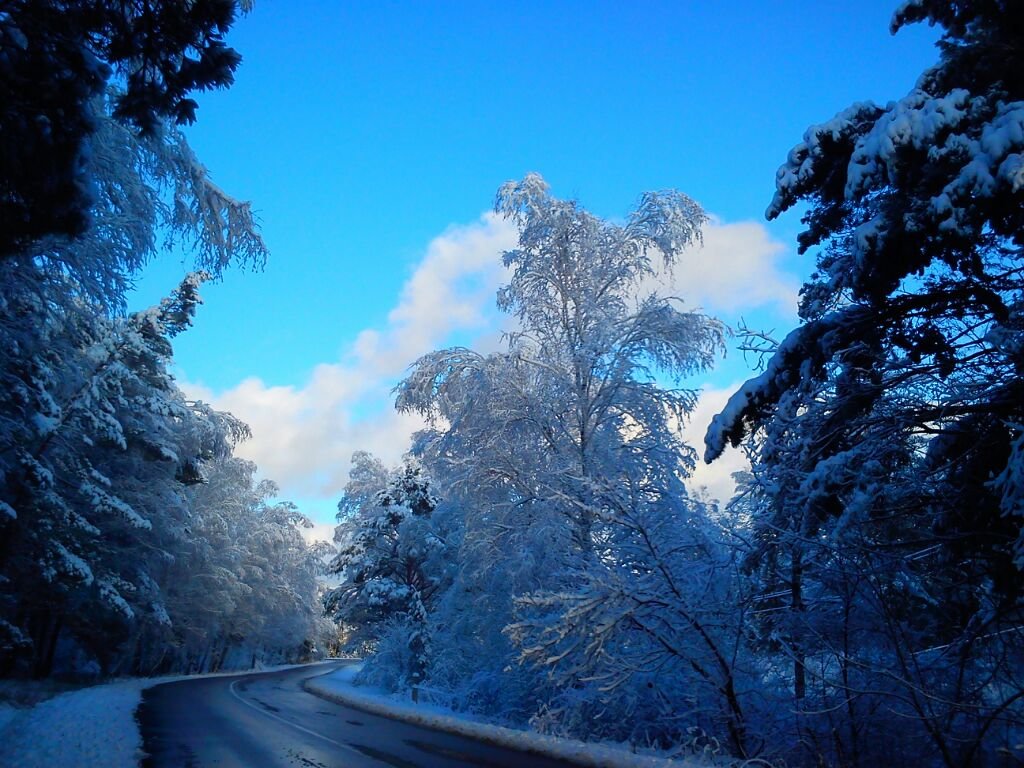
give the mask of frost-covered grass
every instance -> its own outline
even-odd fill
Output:
[[[0,716],[0,765],[21,768],[53,768],[58,765],[79,768],[136,768],[144,755],[141,735],[135,715],[144,690],[163,683],[199,677],[228,676],[251,674],[255,669],[190,676],[185,675],[122,680],[54,694],[61,686],[6,682],[0,688]],[[259,670],[266,671],[292,668],[299,665],[282,665]]]
[[[673,768],[707,766],[719,763],[699,759],[671,760],[651,755],[634,754],[626,748],[615,745],[590,743],[529,732],[487,723],[433,704],[414,703],[366,686],[357,686],[353,682],[362,665],[352,665],[305,682],[306,689],[328,699],[378,715],[474,739],[497,746],[569,761],[577,765],[599,768]]]

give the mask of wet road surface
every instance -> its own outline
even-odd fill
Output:
[[[303,681],[328,673],[348,662],[333,662],[274,672],[230,677],[199,678],[160,685],[145,691],[138,713],[147,757],[142,764],[147,768],[203,768],[210,766],[241,768],[451,768],[458,766],[491,766],[497,768],[570,768],[568,763],[488,745],[474,740],[395,721],[319,698],[303,689]]]

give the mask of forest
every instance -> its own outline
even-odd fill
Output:
[[[642,193],[628,217],[608,221],[555,194],[537,172],[499,187],[492,210],[518,231],[518,245],[500,255],[509,277],[496,296],[506,327],[497,350],[445,347],[415,359],[393,391],[395,408],[425,420],[400,466],[357,451],[339,507],[333,545],[305,543],[306,517],[234,449],[250,435],[238,418],[186,397],[171,374],[173,341],[193,321],[203,284],[238,269],[258,269],[269,256],[250,208],[214,185],[178,125],[195,119],[194,91],[229,85],[239,57],[221,39],[246,2],[200,2],[155,40],[144,14],[104,0],[39,4],[23,0],[0,12],[0,222],[0,677],[147,675],[250,667],[259,662],[307,660],[341,648],[364,657],[359,683],[395,692],[427,692],[450,709],[511,727],[747,766],[1007,766],[1024,764],[1024,21],[1011,0],[907,0],[894,11],[892,30],[925,23],[939,30],[936,59],[907,94],[882,105],[863,100],[807,129],[778,170],[766,217],[799,212],[798,251],[815,264],[802,278],[798,324],[780,335],[726,324],[659,291],[660,282],[701,239],[710,217],[693,198],[673,190]],[[701,447],[684,443],[682,431],[701,394],[691,383],[737,342],[757,366],[713,419]],[[191,258],[195,271],[150,311],[127,313],[125,297],[143,264],[173,254]],[[716,462],[727,448],[742,450],[751,468],[736,475],[737,495],[721,504],[688,481],[699,462]],[[174,2],[154,2],[149,13],[175,15]]]
[[[250,433],[244,422],[185,396],[170,373],[173,339],[188,328],[200,303],[200,287],[232,267],[259,267],[268,255],[248,206],[216,187],[177,126],[195,110],[189,90],[227,83],[238,57],[218,40],[237,11],[233,2],[204,4],[175,36],[151,41],[140,34],[151,19],[123,17],[121,3],[12,3],[0,11],[3,152],[0,156],[0,500],[0,675],[17,677],[145,675],[202,671],[311,656],[335,634],[319,610],[324,551],[306,544],[299,529],[309,522],[252,465],[232,452]],[[134,277],[150,259],[185,253],[195,270],[157,306],[135,314],[124,311]],[[179,54],[197,45],[203,54],[194,60]],[[162,14],[178,15],[175,3],[163,3]],[[155,67],[136,65],[140,54]]]

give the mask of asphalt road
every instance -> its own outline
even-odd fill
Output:
[[[491,766],[513,768],[568,768],[570,764],[488,745],[477,741],[391,720],[316,697],[302,688],[302,681],[327,673],[346,662],[339,662],[274,672],[231,677],[200,678],[159,685],[145,691],[138,713],[147,757],[142,766],[157,768],[196,768],[210,766],[248,768],[346,768]]]

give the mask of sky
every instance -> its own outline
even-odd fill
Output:
[[[394,412],[390,390],[417,356],[454,344],[496,349],[503,322],[493,301],[504,278],[499,253],[515,244],[514,228],[489,212],[499,184],[535,171],[544,175],[556,197],[577,199],[587,210],[614,221],[625,219],[643,191],[675,188],[698,200],[712,217],[703,247],[687,254],[666,290],[735,327],[741,322],[781,336],[796,323],[797,288],[813,269],[813,254],[796,254],[799,211],[766,222],[776,171],[808,126],[823,122],[856,100],[888,101],[904,95],[936,57],[934,29],[917,26],[889,35],[893,1],[663,2],[365,2],[257,0],[254,11],[238,20],[227,41],[244,56],[231,89],[199,94],[198,120],[185,134],[219,186],[253,205],[272,256],[263,272],[229,270],[219,284],[208,285],[194,328],[175,340],[176,374],[185,391],[251,423],[255,437],[239,448],[317,523],[316,534],[328,537],[353,450],[370,450],[389,463],[398,462],[418,421]],[[704,392],[685,434],[699,449],[706,424],[734,388],[755,372],[734,343],[717,369],[686,384]],[[167,293],[189,269],[189,263],[169,255],[152,263],[139,278],[131,307],[143,309]],[[696,473],[694,481],[725,501],[742,458],[735,451]]]

